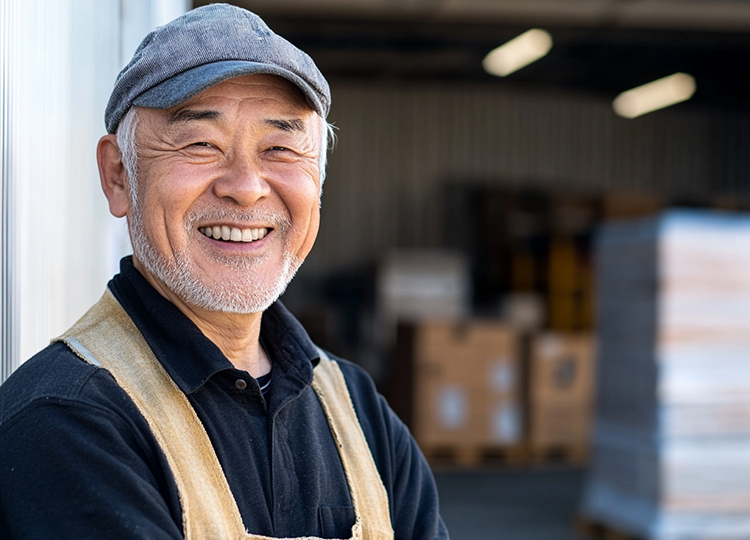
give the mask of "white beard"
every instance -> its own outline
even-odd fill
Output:
[[[236,277],[228,282],[210,283],[200,276],[187,250],[183,249],[175,252],[173,261],[159,253],[150,241],[146,233],[140,205],[136,194],[131,194],[133,212],[129,220],[129,230],[134,254],[144,267],[183,301],[192,306],[210,311],[247,314],[263,312],[282,295],[304,260],[292,254],[285,236],[292,223],[286,216],[267,212],[239,212],[217,211],[196,212],[186,215],[183,226],[187,235],[201,234],[194,225],[200,221],[206,222],[228,220],[235,222],[263,221],[273,223],[274,233],[280,235],[284,244],[281,269],[277,274],[263,281],[253,270],[261,265],[268,257],[247,258],[214,256],[214,263],[233,269]]]

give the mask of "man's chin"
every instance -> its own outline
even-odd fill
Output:
[[[243,314],[258,313],[264,311],[281,296],[302,263],[301,259],[291,255],[286,249],[274,265],[267,257],[259,258],[231,257],[229,261],[207,260],[195,260],[189,253],[178,252],[169,260],[159,254],[148,242],[134,243],[134,263],[141,273],[150,274],[152,280],[147,278],[162,295],[173,301],[178,300],[193,308],[215,312]]]
[[[280,268],[272,270],[261,268],[250,270],[233,270],[227,271],[226,267],[209,275],[191,270],[190,265],[177,263],[179,269],[162,276],[164,284],[185,303],[196,308],[214,312],[245,314],[258,313],[264,311],[282,295],[302,262],[292,259],[286,261]]]

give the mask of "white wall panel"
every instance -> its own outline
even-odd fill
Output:
[[[4,380],[10,373],[17,357],[18,335],[18,328],[14,321],[18,295],[14,279],[17,274],[13,270],[15,244],[10,236],[11,226],[15,218],[15,184],[11,180],[15,175],[13,125],[14,119],[13,98],[17,93],[16,89],[17,77],[14,76],[15,66],[12,53],[13,45],[17,40],[18,27],[14,24],[18,17],[18,2],[0,2],[0,310],[0,341],[2,357],[0,359],[0,381]]]
[[[116,262],[128,249],[124,221],[111,218],[99,185],[95,154],[97,140],[105,133],[103,113],[117,73],[142,37],[153,27],[187,10],[187,0],[3,0],[0,4],[0,166],[2,177],[1,235],[2,239],[2,368],[0,380],[75,321],[100,295],[116,268]]]

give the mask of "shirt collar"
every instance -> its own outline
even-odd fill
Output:
[[[214,373],[235,368],[217,346],[203,334],[197,326],[173,304],[154,289],[133,264],[131,256],[121,259],[120,272],[108,284],[109,289],[131,318],[158,359],[181,390],[188,394],[196,392]],[[298,385],[306,386],[312,380],[312,369],[319,361],[318,351],[301,325],[278,300],[264,312],[261,324],[261,336],[274,368],[274,374],[281,372],[295,380]]]

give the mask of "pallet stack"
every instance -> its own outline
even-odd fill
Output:
[[[692,211],[672,212],[653,218],[607,224],[598,241],[599,360],[598,397],[593,460],[581,510],[586,521],[604,525],[607,529],[650,540],[736,540],[750,538],[750,215]]]
[[[411,396],[411,401],[404,406],[395,401],[399,415],[407,422],[426,456],[433,464],[466,467],[482,465],[526,465],[556,463],[579,464],[587,460],[591,428],[594,362],[594,340],[590,333],[537,332],[529,335],[497,319],[468,319],[458,322],[433,320],[399,325],[398,380],[404,383],[399,394]]]

